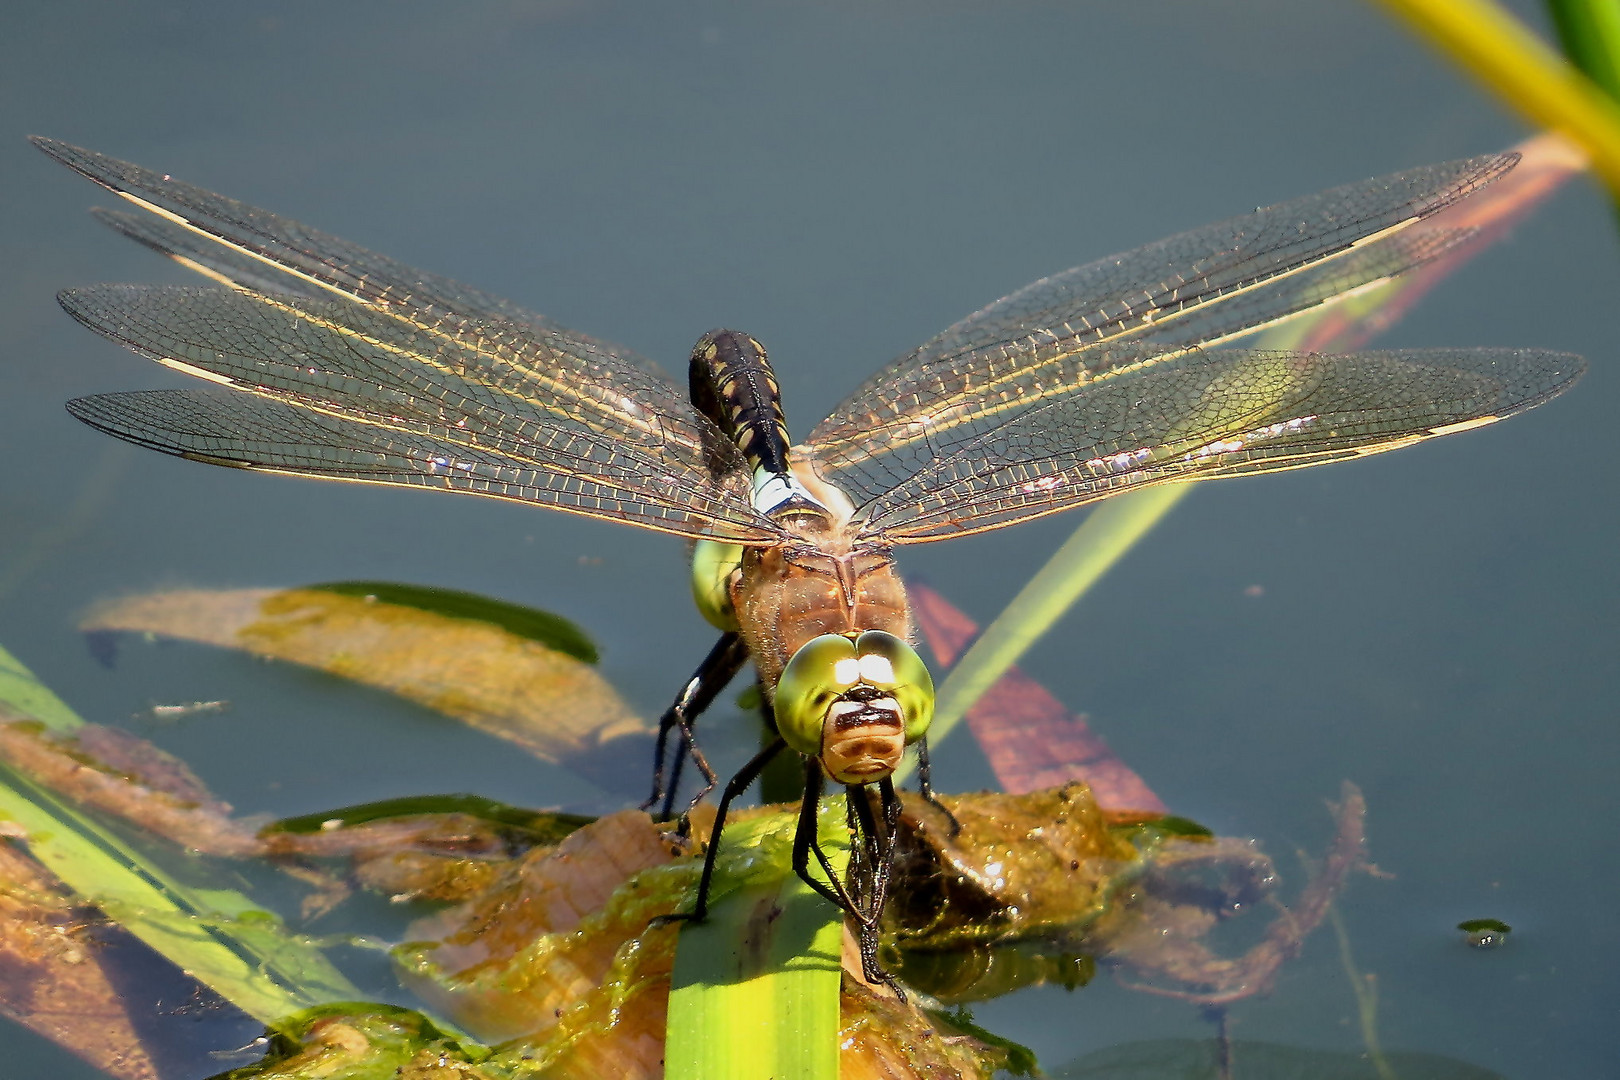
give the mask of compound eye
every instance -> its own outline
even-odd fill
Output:
[[[775,690],[774,709],[778,731],[795,751],[808,756],[818,756],[821,751],[823,723],[833,703],[862,680],[855,642],[843,635],[825,634],[812,639],[797,650],[784,668]]]
[[[740,628],[732,600],[731,585],[735,575],[740,572],[743,549],[742,545],[726,544],[715,541],[701,540],[694,545],[692,560],[692,591],[694,600],[701,614],[710,624],[723,631],[735,631]]]
[[[893,697],[900,707],[905,729],[905,742],[909,745],[924,736],[931,722],[934,710],[934,686],[927,666],[915,650],[901,638],[883,631],[872,630],[861,633],[856,639],[854,645],[862,680]]]

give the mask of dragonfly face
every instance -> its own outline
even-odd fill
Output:
[[[823,634],[802,645],[792,656],[779,679],[774,698],[774,712],[779,731],[792,749],[818,759],[829,777],[848,786],[875,783],[894,773],[904,748],[924,737],[933,715],[933,684],[924,662],[905,640],[883,630]]]
[[[113,228],[201,272],[226,288],[104,286],[63,292],[58,299],[77,320],[141,354],[209,380],[208,389],[99,395],[70,402],[72,415],[119,438],[200,461],[277,472],[470,493],[562,509],[731,547],[700,550],[696,592],[727,633],[670,711],[686,734],[692,717],[751,656],[796,748],[851,784],[879,774],[926,714],[905,601],[891,549],[998,528],[1151,484],[1245,475],[1355,458],[1495,421],[1540,404],[1569,387],[1585,368],[1580,358],[1536,349],[1436,349],[1325,355],[1228,348],[1230,342],[1426,264],[1473,235],[1441,213],[1512,169],[1516,155],[1480,157],[1363,181],[1205,227],[1042,279],[980,310],[874,374],[796,447],[788,448],[775,384],[756,341],[728,331],[705,336],[694,353],[694,385],[685,391],[638,358],[512,304],[170,177],[55,141],[35,140],[44,151],[145,211],[100,213]],[[874,963],[876,913],[862,912],[863,950]],[[896,804],[885,778],[883,813]]]

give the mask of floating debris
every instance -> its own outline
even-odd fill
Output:
[[[1457,929],[1463,932],[1468,945],[1475,948],[1495,948],[1504,945],[1512,929],[1507,923],[1494,919],[1486,918],[1462,921],[1457,925]]]

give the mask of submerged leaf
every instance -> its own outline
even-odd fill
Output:
[[[529,835],[531,844],[541,845],[556,843],[578,828],[596,819],[588,816],[529,810],[471,794],[460,793],[447,795],[410,796],[377,801],[319,813],[283,819],[268,827],[268,832],[313,833],[337,827],[350,828],[372,822],[410,816],[464,814],[492,824],[506,826]]]
[[[80,625],[86,631],[133,631],[182,638],[306,665],[399,695],[515,743],[544,760],[590,769],[611,753],[603,748],[615,739],[645,737],[650,730],[592,667],[573,657],[489,621],[387,602],[370,583],[364,597],[321,588],[284,590],[179,590],[125,598],[99,606]]]
[[[599,655],[594,643],[576,624],[555,614],[464,591],[378,581],[352,581],[312,585],[310,589],[420,610],[449,617],[482,621],[492,624],[516,636],[532,640],[589,664],[597,663]]]
[[[10,706],[12,710],[39,723],[51,731],[69,733],[75,731],[83,722],[57,695],[37,679],[33,673],[8,651],[0,646],[0,701]]]
[[[1084,716],[1072,714],[1044,686],[1012,666],[966,711],[966,721],[1005,791],[1020,794],[1079,780],[1087,784],[1101,806],[1123,818],[1164,815],[1166,807],[1146,783],[1091,730]],[[978,633],[978,626],[934,589],[913,583],[909,587],[915,618],[940,664],[949,666]]]
[[[0,974],[0,1013],[53,1041],[120,1080],[155,1080],[158,1074],[116,986],[99,961],[95,932],[101,916],[76,901],[58,880],[8,842],[0,841]]]
[[[284,1019],[273,1027],[272,1049],[264,1061],[222,1074],[215,1080],[506,1080],[516,1074],[498,1065],[483,1066],[489,1052],[476,1044],[468,1045],[441,1030],[422,1014],[404,1008],[363,1003],[324,1005]]]
[[[12,677],[0,690],[23,689],[14,700],[0,699],[0,782],[0,818],[10,823],[12,835],[25,838],[31,854],[79,897],[96,905],[142,942],[243,1010],[266,1021],[328,998],[353,996],[355,990],[316,948],[282,930],[279,923],[235,892],[197,889],[151,865],[114,833],[47,788],[89,791],[113,814],[148,789],[137,774],[142,769],[157,770],[167,782],[201,785],[178,763],[154,750],[149,754],[132,745],[140,740],[102,738],[100,746],[118,755],[129,772],[115,772],[79,748],[79,739],[62,734],[67,727],[94,739],[96,730],[80,721],[53,695],[42,698],[30,671],[1,649],[0,658]],[[194,807],[177,800],[162,807],[177,812],[183,827]],[[34,717],[24,710],[44,700],[47,717]]]

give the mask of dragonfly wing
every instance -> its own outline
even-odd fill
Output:
[[[151,214],[150,218],[103,211],[102,221],[230,287],[235,291],[108,287],[64,293],[61,301],[81,322],[155,360],[325,418],[316,422],[338,448],[345,429],[360,449],[383,437],[407,454],[416,443],[428,472],[447,446],[460,455],[492,454],[513,468],[556,470],[557,484],[518,482],[511,497],[681,533],[757,544],[775,542],[781,531],[748,504],[746,463],[680,389],[628,352],[573,332],[509,302],[419,270],[285,218],[134,165],[52,140],[34,139],[42,150]],[[137,441],[189,454],[192,434],[162,413],[145,425],[131,398],[108,429]],[[317,459],[301,459],[284,446],[264,461],[238,462],[318,474]],[[261,416],[245,403],[236,414],[215,406],[207,416]]]
[[[168,254],[182,254],[188,247],[202,251],[216,245],[232,253],[217,260],[231,267],[259,264],[259,275],[287,283],[274,291],[296,293],[314,291],[332,292],[367,306],[394,310],[430,322],[447,315],[473,320],[506,321],[579,337],[546,318],[503,299],[370,251],[358,245],[256,207],[121,160],[55,140],[35,136],[30,140],[48,155],[165,222],[170,228],[149,228],[133,238]],[[175,229],[192,236],[186,247],[173,242]],[[116,217],[108,223],[123,231]]]
[[[431,327],[339,298],[181,287],[100,286],[64,292],[59,299],[76,320],[144,355],[203,378],[327,418],[317,422],[329,445],[340,445],[345,429],[360,450],[385,440],[400,453],[421,452],[408,482],[420,485],[419,471],[433,476],[442,457],[473,461],[488,453],[505,468],[556,472],[557,483],[517,482],[506,496],[686,534],[755,544],[775,542],[781,531],[750,505],[747,467],[739,450],[672,385],[580,340],[554,341],[543,364],[536,359],[538,332],[517,332],[511,324],[466,321]],[[225,458],[229,455],[196,448],[167,412],[152,416],[145,431],[133,397],[104,429],[135,441],[195,456]],[[270,458],[239,463],[317,474],[316,461],[281,447]],[[215,406],[207,416],[261,417],[251,406],[233,414]],[[266,440],[244,436],[243,447],[258,447]]]
[[[75,399],[67,405],[73,416],[100,430],[148,448],[212,464],[333,479],[466,492],[610,518],[695,538],[718,538],[741,542],[758,539],[760,530],[746,522],[732,523],[719,516],[711,502],[695,498],[688,478],[633,455],[568,456],[543,446],[510,450],[472,439],[451,426],[379,416],[362,417],[349,410],[320,411],[295,402],[218,388],[117,393]]]
[[[1108,342],[1154,343],[1168,360],[1177,348],[1220,343],[1310,310],[1361,287],[1398,275],[1438,256],[1469,236],[1470,230],[1423,224],[1431,216],[1500,177],[1515,165],[1518,155],[1506,154],[1436,165],[1341,187],[1188,232],[1034,282],[958,323],[872,377],[814,430],[806,442],[823,472],[859,501],[881,495],[894,476],[880,459],[947,425],[980,423],[993,416],[1028,408],[1047,386],[1063,393],[1075,371],[1089,370],[1082,356]],[[1103,373],[1109,362],[1099,356],[1090,367]]]
[[[282,271],[279,267],[188,226],[151,214],[95,207],[90,212],[94,218],[120,234],[219,283],[256,292],[314,297],[328,296],[328,291],[306,278]],[[547,317],[501,299],[489,297],[457,283],[416,270],[408,270],[418,280],[433,279],[439,284],[440,294],[451,293],[470,314],[483,310],[485,320],[507,320],[529,327],[541,335],[561,335],[606,351],[639,368],[668,378],[658,364],[626,347],[568,330]],[[387,261],[371,252],[364,253],[371,261]],[[351,251],[362,250],[335,239]]]
[[[1082,381],[1015,416],[979,426],[960,425],[908,463],[909,475],[855,513],[858,533],[899,543],[928,541],[997,528],[1151,484],[1277,471],[1376,453],[1494,421],[1535,406],[1566,389],[1585,370],[1584,360],[1568,354],[1531,350],[1487,349],[1393,351],[1330,355],[1241,350],[1184,350],[1163,361],[1145,347],[1111,346],[1106,349],[1108,377]]]
[[[169,220],[148,214],[94,207],[90,212],[95,219],[130,239],[221,284],[261,292],[313,297],[325,291],[306,280],[286,274],[272,265],[215,242]]]

